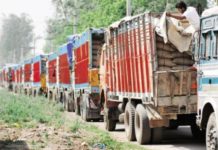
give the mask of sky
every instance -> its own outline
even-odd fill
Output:
[[[33,21],[34,31],[34,35],[35,33],[36,37],[42,37],[42,38],[37,40],[36,43],[36,45],[37,53],[41,53],[45,41],[43,39],[45,38],[46,34],[46,20],[47,20],[53,16],[54,12],[54,8],[51,2],[51,0],[0,0],[0,26],[2,23],[2,15],[8,15],[14,13],[12,14],[21,15],[19,14],[24,13],[28,14]]]

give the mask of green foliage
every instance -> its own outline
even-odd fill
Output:
[[[6,123],[17,126],[18,127],[33,127],[38,123],[43,123],[51,125],[55,125],[58,127],[64,123],[63,117],[62,116],[63,112],[61,112],[60,107],[51,103],[49,103],[46,99],[42,97],[37,99],[33,98],[32,99],[23,95],[13,95],[9,93],[4,90],[0,90],[0,96],[1,94],[0,101],[1,105],[0,108],[1,120]]]
[[[96,126],[84,124],[83,130],[84,128],[86,131],[92,135],[93,135],[93,138],[86,139],[88,140],[86,141],[90,144],[89,145],[101,144],[105,144],[107,149],[110,150],[118,150],[116,149],[123,150],[129,149],[132,150],[141,150],[142,148],[142,147],[123,142],[119,142],[113,139],[109,134],[109,133],[102,130],[96,127]]]
[[[48,38],[52,39],[53,47],[57,48],[60,45],[66,42],[66,37],[71,34],[73,34],[74,23],[77,28],[76,33],[80,33],[88,28],[93,27],[97,28],[102,27],[108,27],[112,23],[126,16],[126,0],[53,0],[53,3],[56,9],[57,18],[54,18],[48,21]],[[132,0],[132,16],[146,11],[157,12],[164,12],[165,10],[170,11],[175,11],[175,4],[179,1],[177,0]],[[199,7],[200,13],[207,5],[207,0],[184,0],[187,4],[192,6]],[[76,24],[75,22],[76,19]]]
[[[70,130],[74,133],[78,132],[78,131],[81,127],[81,122],[77,119],[78,120],[74,121],[70,127]]]
[[[4,16],[3,20],[2,29],[2,33],[0,39],[0,50],[2,58],[0,58],[0,59],[5,62],[2,63],[9,62],[17,62],[20,60],[21,56],[21,49],[23,49],[23,51],[24,55],[29,52],[31,43],[33,38],[33,31],[32,20],[25,14],[20,15],[22,16],[17,16],[13,14],[12,14],[8,16]]]

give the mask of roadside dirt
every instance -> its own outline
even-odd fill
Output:
[[[26,129],[22,129],[10,127],[2,125],[0,127],[0,149],[7,150],[37,150],[41,149],[46,150],[84,150],[88,149],[88,145],[84,142],[81,140],[82,133],[77,133],[73,134],[73,133],[63,128],[61,128],[57,129],[53,127],[49,127],[42,124],[39,124],[36,128]]]
[[[11,127],[4,125],[0,124],[0,150],[60,150],[86,150],[91,148],[83,141],[82,137],[92,137],[86,133],[82,131],[77,132],[73,133],[68,129],[63,127],[58,129],[54,127],[45,126],[44,124],[40,124],[35,128],[22,129],[15,127]],[[162,144],[150,145],[143,145],[141,149],[154,150],[204,150],[205,146],[204,142],[193,139],[189,127],[181,127],[177,130],[169,130],[164,132],[164,138]],[[116,131],[109,133],[113,138],[121,142],[128,142],[125,134],[123,125],[117,125]],[[74,121],[78,119],[81,120],[81,118],[70,112],[65,112],[66,119],[70,121]],[[90,122],[91,125],[94,125],[103,130],[104,130],[104,122]],[[139,145],[136,141],[131,143]]]

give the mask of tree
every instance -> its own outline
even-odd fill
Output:
[[[97,27],[95,28],[104,27],[108,27],[112,23],[126,16],[126,0],[53,0],[54,5],[56,9],[56,17],[51,19],[48,23],[48,37],[52,37],[52,40],[48,41],[53,43],[54,47],[59,47],[57,46],[66,42],[66,37],[71,34],[76,33],[80,33],[84,31],[90,27]],[[165,10],[170,11],[175,11],[175,5],[178,0],[132,0],[132,16],[146,11],[157,12],[164,12]],[[198,8],[200,13],[207,6],[207,0],[184,0],[187,4]],[[76,25],[77,30],[74,29]]]
[[[14,62],[19,62],[22,57],[21,51],[22,52],[23,50],[23,55],[24,55],[30,51],[30,45],[32,41],[33,37],[33,31],[32,20],[25,14],[21,14],[21,16],[17,16],[13,14],[10,15],[5,17],[4,16],[2,27],[2,33],[0,37],[0,51],[2,55],[0,56],[4,57],[0,60],[3,60],[5,62],[11,62],[16,63]]]

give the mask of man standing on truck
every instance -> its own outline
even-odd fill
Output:
[[[177,3],[175,7],[176,7],[179,13],[181,13],[181,15],[172,14],[168,12],[166,15],[169,17],[170,17],[180,20],[187,19],[192,26],[194,27],[195,31],[198,31],[200,28],[200,18],[195,8],[193,7],[187,7],[187,4],[185,2],[181,1]]]

